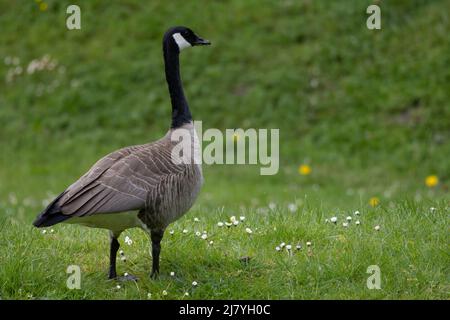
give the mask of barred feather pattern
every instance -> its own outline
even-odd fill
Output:
[[[172,156],[172,150],[177,142],[171,139],[174,130],[187,129],[190,133],[194,153],[199,152],[195,130],[191,122],[177,129],[172,129],[161,139],[152,143],[128,147],[116,151],[102,158],[82,177],[66,189],[62,196],[52,205],[57,206],[61,214],[76,218],[80,218],[103,214],[131,211],[139,211],[138,218],[149,229],[165,229],[167,225],[179,218],[190,209],[197,197],[203,182],[201,165],[192,162],[180,164],[174,163]]]

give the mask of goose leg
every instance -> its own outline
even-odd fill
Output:
[[[116,237],[111,233],[110,240],[110,260],[109,275],[109,279],[114,279],[117,277],[116,270],[116,260],[117,252],[120,246],[120,245]]]
[[[161,242],[164,232],[164,230],[160,229],[154,229],[152,230],[151,230],[152,252],[152,272],[150,276],[151,278],[156,279],[159,273],[159,259],[161,248],[160,242]]]

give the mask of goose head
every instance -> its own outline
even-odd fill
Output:
[[[169,29],[165,34],[163,40],[164,44],[178,49],[178,52],[181,52],[183,49],[194,46],[209,45],[211,44],[210,41],[204,39],[199,36],[195,33],[189,28],[182,26],[178,26]]]

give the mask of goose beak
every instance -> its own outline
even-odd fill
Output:
[[[193,44],[194,46],[203,45],[211,45],[211,42],[208,40],[206,40],[202,38],[198,37]]]

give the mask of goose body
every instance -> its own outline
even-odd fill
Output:
[[[64,219],[68,223],[75,223],[93,227],[109,229],[118,236],[122,231],[128,228],[139,227],[147,231],[155,228],[164,229],[190,209],[196,199],[203,181],[201,165],[197,164],[174,164],[171,158],[172,150],[176,143],[172,141],[171,137],[176,129],[172,129],[161,139],[152,143],[124,148],[109,154],[100,160],[83,176],[68,188],[57,202],[61,216],[54,215],[56,219]],[[191,122],[179,128],[188,132],[192,135],[192,143],[196,143],[195,131]]]
[[[37,227],[47,227],[61,222],[78,224],[90,227],[110,229],[111,242],[109,278],[116,278],[115,260],[119,244],[117,239],[122,232],[129,228],[140,227],[151,235],[153,264],[152,275],[156,276],[159,271],[160,242],[168,225],[178,219],[191,208],[197,197],[203,182],[201,165],[194,161],[200,151],[188,104],[183,91],[179,69],[179,54],[181,50],[190,46],[210,44],[185,27],[176,27],[168,30],[163,38],[163,49],[166,75],[172,106],[172,125],[164,137],[154,142],[122,148],[105,156],[95,163],[88,172],[72,184],[50,203],[47,207],[36,219],[33,224]],[[179,141],[172,138],[181,130],[189,135],[192,148],[191,158],[181,163],[174,161],[172,151]]]

